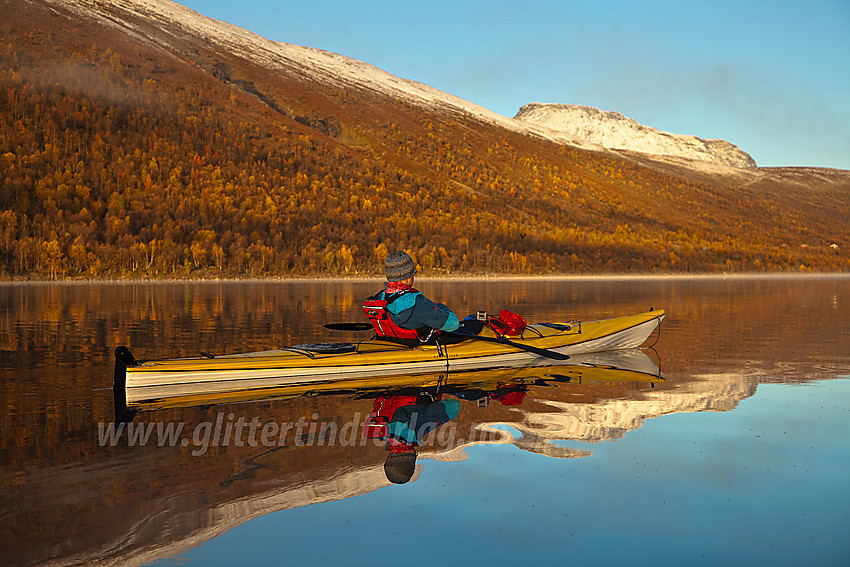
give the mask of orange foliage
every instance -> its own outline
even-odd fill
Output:
[[[379,273],[382,259],[395,247],[410,250],[425,273],[534,273],[698,271],[850,270],[846,247],[830,249],[830,243],[850,241],[850,232],[839,212],[850,209],[848,193],[825,195],[823,203],[781,194],[769,187],[743,192],[740,188],[614,156],[547,142],[405,104],[283,78],[265,80],[255,69],[234,59],[227,66],[208,54],[199,56],[189,71],[137,45],[121,52],[122,39],[57,33],[49,28],[36,35],[14,18],[2,26],[3,37],[18,37],[0,48],[0,274],[5,278],[243,276]]]

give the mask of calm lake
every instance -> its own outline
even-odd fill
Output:
[[[155,430],[148,443],[130,443],[128,433],[111,443],[114,349],[124,344],[140,359],[235,353],[306,343],[356,341],[370,334],[327,331],[324,323],[364,321],[359,304],[381,286],[379,281],[218,283],[2,284],[0,293],[0,565],[371,565],[389,560],[406,565],[626,564],[631,565],[850,565],[850,276],[819,277],[488,280],[417,280],[417,287],[461,314],[510,308],[531,322],[591,320],[664,308],[668,313],[653,349],[636,353],[661,371],[635,379],[616,362],[589,370],[569,366],[444,376],[439,387],[424,382],[397,389],[316,392],[142,411],[132,423],[181,428],[182,436],[162,439]],[[407,484],[390,484],[385,471],[386,447],[358,430],[380,397],[411,393],[412,389],[461,404],[457,417],[428,436],[419,449],[414,476]],[[209,443],[204,434],[215,421],[226,424],[305,424],[283,443]],[[333,423],[336,438],[317,433]]]

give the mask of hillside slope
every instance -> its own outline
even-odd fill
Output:
[[[850,209],[850,172],[832,170],[735,168],[643,154],[578,147],[426,86],[401,79],[339,55],[276,43],[159,0],[3,0],[0,117],[0,273],[5,277],[154,277],[379,273],[383,256],[395,247],[410,250],[425,273],[575,273],[633,271],[849,270],[850,230],[841,213]]]

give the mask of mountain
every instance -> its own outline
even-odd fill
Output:
[[[425,274],[850,270],[850,230],[841,213],[850,209],[850,172],[816,168],[758,168],[739,155],[744,166],[613,148],[525,119],[507,118],[423,84],[402,79],[360,61],[321,50],[271,41],[164,0],[0,0],[4,13],[0,51],[0,276],[6,278],[199,277],[340,274],[379,274],[387,250],[407,248]]]
[[[576,105],[531,103],[521,107],[514,119],[565,135],[612,149],[622,149],[664,156],[674,156],[743,168],[755,167],[756,163],[752,157],[733,144],[723,140],[707,139],[664,132],[641,124],[617,112],[605,111],[593,107]]]

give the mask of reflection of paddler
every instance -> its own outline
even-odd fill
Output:
[[[389,454],[385,463],[385,473],[391,482],[400,484],[408,482],[414,473],[416,458],[416,446],[420,445],[423,438],[443,424],[456,418],[460,409],[460,402],[456,400],[439,400],[427,395],[420,396],[398,396],[380,397],[374,401],[374,409],[364,427],[364,434],[368,437],[386,439]]]
[[[426,393],[418,396],[409,395],[381,396],[374,401],[372,411],[364,426],[364,433],[366,437],[386,440],[389,454],[385,463],[385,473],[391,482],[400,484],[408,482],[415,471],[416,447],[420,445],[424,437],[442,425],[456,418],[460,409],[460,402],[454,399],[444,400]],[[504,386],[492,391],[460,391],[454,393],[458,398],[479,402],[491,399],[499,401],[503,405],[512,406],[521,404],[527,392],[526,386]]]

